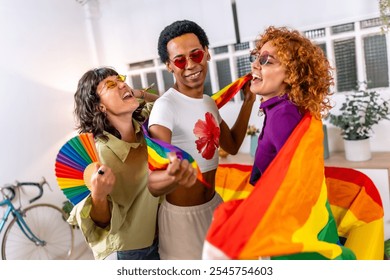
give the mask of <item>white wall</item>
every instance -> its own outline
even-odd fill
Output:
[[[90,46],[86,32],[86,22],[83,9],[76,1],[46,0],[25,1],[21,0],[0,0],[0,32],[1,36],[0,51],[1,102],[0,107],[0,131],[2,132],[0,150],[0,165],[1,175],[0,184],[26,180],[40,180],[41,176],[45,176],[53,187],[54,192],[58,194],[54,174],[54,165],[56,154],[59,148],[72,131],[74,126],[73,115],[73,95],[79,78],[86,69],[92,66],[93,59],[90,54]],[[53,197],[60,203],[65,198],[57,194]]]
[[[233,15],[231,8],[231,0],[199,0],[195,1],[177,0],[102,0],[100,3],[101,16],[96,28],[100,30],[100,51],[102,64],[112,64],[124,67],[129,63],[157,58],[157,43],[159,34],[164,27],[177,20],[187,19],[195,21],[206,30],[210,41],[212,41],[214,46],[230,44],[235,42]]]

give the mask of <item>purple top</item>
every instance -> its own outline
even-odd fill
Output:
[[[253,186],[257,182],[268,166],[275,157],[299,122],[303,118],[296,105],[289,101],[287,95],[273,97],[273,98],[261,103],[260,108],[264,113],[265,116],[262,130],[258,140],[258,146],[256,151],[254,163],[251,175],[250,182]]]

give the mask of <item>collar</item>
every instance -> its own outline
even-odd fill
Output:
[[[264,111],[268,109],[269,109],[277,104],[281,103],[287,100],[289,100],[287,94],[285,94],[281,96],[277,96],[270,98],[272,99],[266,100],[268,101],[261,102],[259,110]]]
[[[105,135],[110,139],[106,142],[105,142],[99,139],[97,140],[105,144],[123,163],[126,160],[131,149],[132,148],[136,149],[137,148],[141,145],[142,145],[140,140],[140,142],[135,142],[129,143],[124,141],[105,131],[104,130],[104,135]],[[138,122],[133,119],[133,124],[135,129],[135,133],[138,138],[142,136],[137,134],[143,134],[139,132],[141,132],[141,126]]]

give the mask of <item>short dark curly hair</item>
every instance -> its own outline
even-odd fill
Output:
[[[167,47],[168,42],[175,38],[185,34],[191,33],[195,34],[198,38],[203,48],[208,47],[209,45],[209,41],[207,36],[204,30],[196,23],[192,21],[188,20],[180,20],[172,23],[164,28],[160,34],[158,41],[158,53],[162,62],[165,63],[170,59],[168,54]]]

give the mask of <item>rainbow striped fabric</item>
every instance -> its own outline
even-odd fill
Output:
[[[153,171],[154,170],[163,170],[167,169],[167,167],[170,161],[168,157],[168,152],[174,152],[179,159],[184,159],[188,160],[191,165],[192,165],[194,169],[197,169],[197,179],[202,182],[205,186],[209,187],[209,185],[204,179],[198,165],[191,155],[185,151],[175,146],[163,141],[157,139],[151,138],[146,128],[147,124],[142,125],[144,136],[146,141],[148,154],[148,161],[149,169]]]
[[[163,170],[167,168],[169,161],[167,154],[170,152],[175,152],[179,159],[187,159],[191,163],[194,168],[198,170],[197,174],[198,178],[202,183],[209,187],[209,184],[204,180],[197,164],[193,157],[185,151],[177,147],[166,142],[151,138],[147,130],[147,122],[143,127],[145,138],[147,144],[148,156],[148,162],[150,170]],[[241,88],[245,85],[245,83],[251,79],[251,74],[247,74],[228,85],[210,97],[215,101],[218,108],[220,108],[224,105],[239,92]]]
[[[339,236],[346,239],[345,246],[351,249],[359,260],[383,259],[384,253],[384,211],[380,195],[376,187],[370,178],[359,171],[350,168],[330,167],[325,167],[326,182],[328,189],[328,199],[338,227],[338,232]]]
[[[252,75],[250,74],[246,74],[238,79],[232,83],[226,86],[222,89],[216,93],[214,93],[211,97],[216,103],[218,109],[225,105],[228,101],[232,99],[248,81],[252,79]]]
[[[324,168],[322,139],[323,135],[321,121],[317,120],[310,115],[305,115],[291,135],[277,156],[251,191],[247,184],[248,174],[243,170],[244,178],[240,185],[240,195],[247,198],[239,199],[234,199],[235,187],[229,178],[218,170],[216,185],[218,191],[224,195],[224,200],[233,199],[224,203],[215,210],[213,221],[206,237],[203,258],[208,259],[256,259],[260,258],[283,259],[354,259],[360,255],[346,246],[342,246],[339,242],[338,227],[342,230],[341,213],[345,214],[342,220],[350,222],[356,227],[357,220],[363,222],[363,215],[367,210],[365,203],[360,206],[360,210],[356,212],[344,202],[338,204],[339,199],[328,199],[328,185],[331,175],[326,181]],[[373,235],[379,240],[376,244],[382,243],[383,249],[383,210],[379,204],[378,195],[369,195],[376,193],[371,187],[369,192],[362,191],[362,199],[370,202],[370,210],[375,210],[375,214],[366,214],[364,223],[368,224],[370,229],[375,228],[378,234]],[[375,247],[375,254],[362,254],[368,258],[378,258],[381,253],[379,248]],[[347,229],[354,226],[346,224]],[[230,166],[229,175],[234,167]],[[337,213],[335,207],[340,207]],[[341,184],[334,184],[335,188]],[[349,199],[354,197],[350,194]],[[241,176],[237,174],[232,177]],[[347,241],[351,240],[349,235]]]

